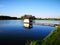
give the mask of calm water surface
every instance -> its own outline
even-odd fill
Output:
[[[33,28],[29,29],[23,27],[23,23],[24,25],[23,20],[0,20],[0,40],[13,40],[11,39],[16,40],[35,40],[33,39],[37,40],[41,40],[49,34],[52,30],[57,29],[54,27],[49,26],[45,26],[37,25],[33,24]],[[52,20],[54,21],[48,20],[35,20],[35,22],[48,23],[58,24],[60,21],[56,21]]]

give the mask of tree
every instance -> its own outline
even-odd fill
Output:
[[[25,18],[34,20],[35,18],[35,16],[25,14],[24,16],[21,16],[21,19],[25,19]]]

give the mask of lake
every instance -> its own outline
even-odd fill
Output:
[[[9,43],[14,41],[14,44],[16,42],[21,43],[19,41],[23,42],[23,41],[27,40],[41,40],[48,35],[51,31],[57,29],[55,27],[47,26],[37,25],[33,24],[33,27],[29,29],[24,27],[23,25],[23,23],[24,25],[23,20],[0,20],[0,41],[3,42],[8,42]],[[35,22],[45,23],[49,23],[58,24],[60,21],[56,20],[35,20]],[[24,40],[22,41],[20,40]],[[23,45],[24,45],[24,44],[23,43]]]

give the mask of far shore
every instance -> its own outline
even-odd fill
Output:
[[[23,20],[23,19],[27,17],[25,16],[29,17],[31,17],[32,20],[60,20],[60,18],[36,18],[35,16],[29,15],[26,15],[22,16],[20,18],[8,16],[0,16],[0,20]]]

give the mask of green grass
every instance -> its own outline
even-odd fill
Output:
[[[41,45],[60,45],[60,24],[59,27],[55,30],[51,31],[51,33],[45,38],[43,40]]]
[[[60,24],[59,27],[55,30],[51,31],[51,33],[41,41],[42,40],[36,40],[30,41],[29,45],[60,45]]]
[[[43,41],[39,40],[29,40],[31,41],[27,41],[26,45],[41,45],[41,42]]]

